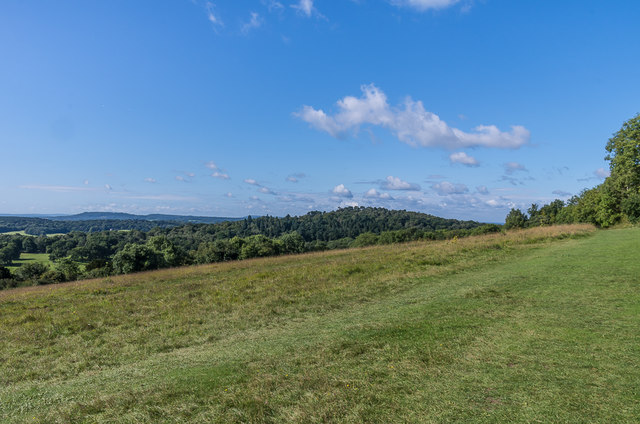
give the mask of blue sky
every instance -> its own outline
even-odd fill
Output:
[[[628,1],[403,0],[307,0],[37,1],[5,0],[0,3],[0,213],[76,213],[88,210],[226,216],[303,214],[311,210],[332,210],[349,204],[421,211],[447,217],[502,222],[509,208],[567,198],[601,182],[607,171],[604,147],[609,136],[640,110],[640,3]]]

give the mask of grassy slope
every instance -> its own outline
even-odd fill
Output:
[[[640,228],[598,232],[591,237],[553,242],[532,242],[533,233],[460,240],[456,243],[417,243],[181,269],[52,287],[11,290],[0,295],[0,422],[358,422],[635,422],[640,416],[638,382],[640,378],[640,265],[638,261]]]

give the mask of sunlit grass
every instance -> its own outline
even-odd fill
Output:
[[[20,259],[13,261],[13,265],[6,267],[12,271],[12,272],[19,268],[21,265],[29,263],[42,263],[49,266],[53,265],[49,257],[49,254],[45,253],[21,253]]]
[[[587,238],[575,236],[595,234],[591,226],[546,228],[446,241],[384,246],[182,268],[59,285],[14,289],[0,293],[0,364],[0,422],[368,422],[515,421],[623,421],[638,414],[632,388],[638,378],[639,321],[637,281],[637,229],[601,232]]]

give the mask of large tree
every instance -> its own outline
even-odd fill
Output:
[[[634,117],[623,123],[622,127],[609,140],[606,146],[607,156],[604,158],[610,162],[610,175],[601,186],[600,194],[601,194],[597,217],[601,225],[607,226],[619,221],[624,214],[632,221],[636,221],[640,215],[640,211],[637,206],[640,201],[640,113]]]
[[[609,140],[606,146],[607,156],[604,158],[610,162],[610,168],[611,174],[609,178],[613,185],[613,189],[617,190],[623,199],[640,192],[640,113],[634,117],[623,123],[621,129],[614,134]]]

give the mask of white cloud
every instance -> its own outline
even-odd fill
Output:
[[[372,188],[366,192],[364,196],[367,198],[372,198],[384,200],[393,200],[393,196],[392,198],[388,193],[382,193],[378,192],[375,188]]]
[[[392,108],[387,101],[386,95],[371,83],[361,87],[363,94],[360,98],[347,96],[337,102],[338,112],[331,116],[319,109],[306,105],[295,115],[320,131],[324,131],[337,138],[343,138],[351,132],[357,133],[361,125],[379,126],[390,129],[399,140],[413,146],[430,147],[441,147],[453,149],[477,146],[499,148],[518,148],[527,143],[530,136],[529,130],[521,126],[512,126],[510,132],[503,132],[493,125],[481,125],[474,128],[472,132],[466,132],[449,126],[435,114],[426,110],[421,102],[407,98],[401,107]]]
[[[488,195],[489,193],[489,191],[487,187],[485,186],[478,186],[477,188],[476,186],[476,190],[479,194]]]
[[[610,176],[610,171],[603,168],[598,168],[594,173],[595,176],[601,179],[604,179]]]
[[[209,161],[205,163],[205,167],[206,167],[212,170],[217,170],[219,169],[215,162],[213,161]]]
[[[229,175],[225,173],[217,171],[216,171],[211,174],[211,177],[227,180],[230,179]]]
[[[144,181],[150,183],[154,184],[155,183],[158,181],[153,178],[148,177],[150,178],[145,178]]]
[[[188,182],[188,180],[183,176],[179,175],[174,178],[178,181],[184,182]]]
[[[231,198],[233,197],[233,194],[231,192],[227,192],[225,195],[226,197]]]
[[[459,163],[471,167],[479,166],[479,162],[473,157],[468,155],[464,152],[454,152],[449,157],[451,163]]]
[[[315,9],[313,5],[313,0],[299,0],[297,4],[295,4],[291,5],[291,7],[297,10],[302,14],[308,17],[310,17],[311,16]]]
[[[84,185],[89,185],[89,181],[85,179],[83,182]]]
[[[260,185],[255,179],[247,178],[249,179],[244,179],[244,182],[251,185],[260,186]]]
[[[415,9],[419,11],[425,11],[431,9],[443,9],[457,4],[461,0],[394,0],[391,2],[395,5],[409,7]]]
[[[417,184],[411,183],[404,181],[397,177],[387,176],[385,181],[381,185],[382,189],[393,190],[401,190],[418,191],[422,188]]]
[[[372,188],[365,193],[365,197],[374,198],[380,197],[379,196],[379,194],[375,188]]]
[[[253,29],[259,28],[262,24],[263,21],[259,14],[255,12],[250,12],[250,18],[249,22],[248,22],[243,25],[241,30],[243,34],[247,35],[246,34]]]
[[[462,184],[454,184],[447,181],[445,181],[432,185],[431,188],[436,191],[438,195],[443,196],[455,194],[463,194],[468,192],[469,190],[466,185]]]
[[[350,198],[354,197],[350,190],[345,187],[344,184],[339,184],[333,188],[332,193],[333,193],[338,196],[343,197]]]
[[[106,190],[110,191],[112,190],[112,186],[108,184],[104,184],[106,185],[104,186]]]

